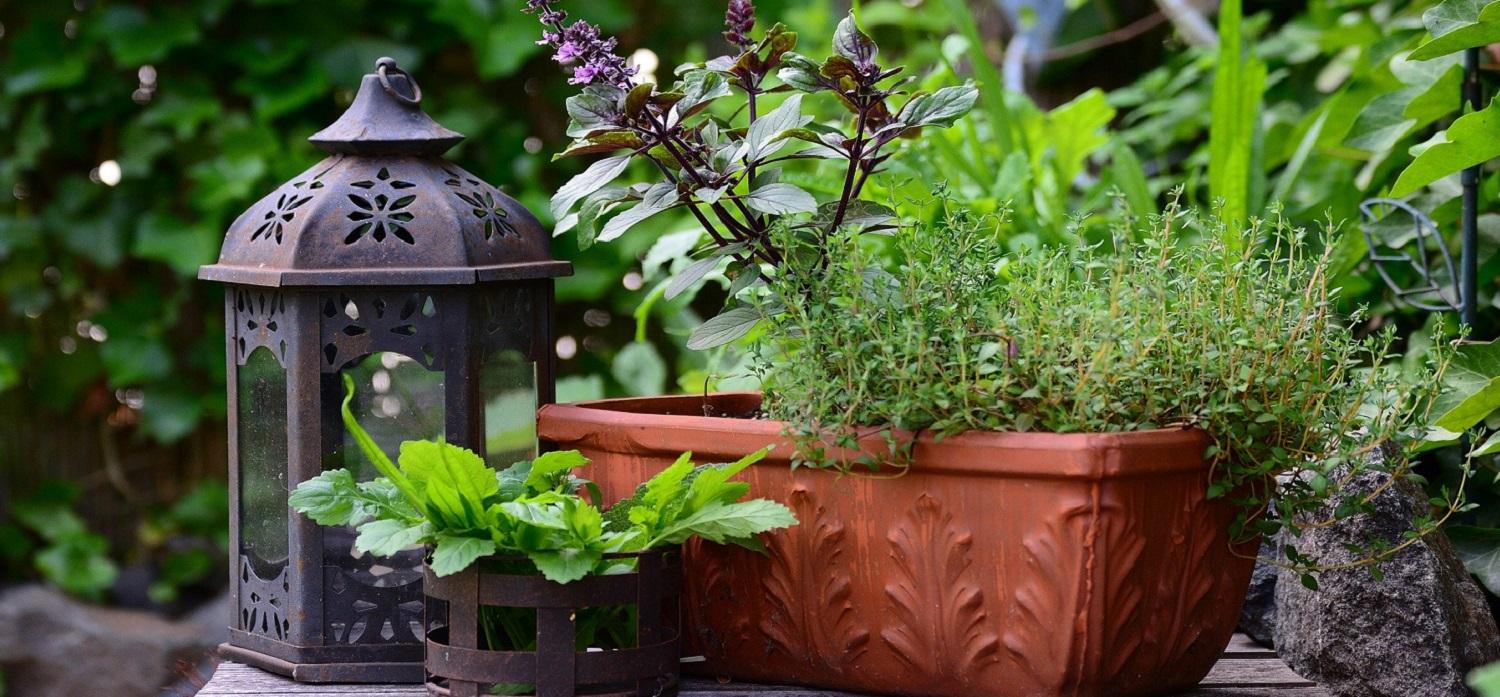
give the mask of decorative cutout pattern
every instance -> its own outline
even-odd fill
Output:
[[[846,526],[815,500],[807,486],[800,483],[793,487],[788,502],[802,524],[769,536],[769,570],[762,582],[772,612],[760,621],[759,628],[766,640],[768,650],[778,650],[795,659],[841,669],[859,660],[869,648],[870,632],[858,624],[853,602],[853,584],[850,572],[844,565]],[[817,597],[805,597],[802,590],[817,588]]]
[[[988,617],[983,593],[971,570],[972,532],[958,523],[936,497],[923,493],[911,511],[887,533],[896,577],[885,585],[890,622],[880,633],[885,643],[909,669],[959,682],[983,675],[998,665],[1000,643]]]
[[[324,372],[336,372],[352,360],[379,351],[394,351],[414,359],[430,370],[442,370],[442,358],[435,342],[440,335],[438,300],[432,293],[414,292],[353,292],[327,295],[320,299]]]
[[[280,292],[237,288],[233,292],[236,321],[235,335],[238,363],[243,365],[252,351],[261,346],[269,348],[276,356],[281,364],[285,366],[287,345],[284,325],[287,320],[285,298]]]
[[[426,633],[423,629],[424,604],[420,574],[400,574],[408,579],[403,583],[391,586],[371,585],[349,570],[334,566],[324,566],[325,587],[324,598],[325,642],[332,644],[381,644],[400,643],[417,644],[423,642]]]
[[[284,564],[279,574],[273,579],[261,579],[252,567],[249,557],[240,555],[239,626],[243,631],[281,641],[286,641],[290,627],[286,612],[289,590],[288,569]]]
[[[443,171],[448,177],[444,182],[469,209],[474,216],[482,221],[486,242],[498,236],[520,236],[515,227],[508,220],[510,215],[495,189],[469,174],[458,171],[450,167],[444,167]]]
[[[408,244],[415,244],[415,239],[406,227],[415,217],[408,209],[416,200],[415,194],[401,194],[403,190],[415,187],[414,183],[394,178],[388,168],[380,168],[374,180],[353,181],[349,186],[364,190],[364,194],[350,193],[347,198],[356,209],[348,213],[347,218],[355,224],[343,241],[346,245],[356,243],[367,236],[377,242],[384,242],[388,234]]]
[[[250,241],[264,240],[274,240],[277,245],[283,243],[285,229],[295,218],[297,210],[312,200],[315,192],[325,186],[321,179],[334,167],[331,165],[309,179],[296,181],[291,184],[292,191],[284,191],[278,194],[274,205],[265,213],[262,222],[251,234]]]

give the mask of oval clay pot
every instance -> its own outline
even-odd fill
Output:
[[[704,655],[706,663],[686,666],[695,673],[739,680],[924,697],[1126,697],[1167,694],[1192,687],[1206,675],[1233,633],[1253,565],[1254,545],[1233,549],[1226,529],[1237,511],[1229,501],[1206,499],[1205,433],[1192,429],[1090,434],[968,432],[939,440],[924,435],[917,441],[910,468],[900,477],[856,476],[789,466],[792,446],[778,421],[702,416],[708,413],[751,414],[760,406],[755,392],[611,400],[543,407],[538,435],[564,449],[576,448],[593,461],[586,473],[613,503],[688,450],[698,462],[731,461],[772,443],[776,449],[742,475],[755,495],[779,500],[796,512],[800,525],[766,536],[768,555],[705,544],[689,545],[684,563],[684,655]]]

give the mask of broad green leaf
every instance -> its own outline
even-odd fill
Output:
[[[1122,194],[1132,213],[1142,220],[1158,212],[1155,199],[1150,190],[1143,166],[1131,147],[1122,139],[1116,139],[1112,147],[1110,172],[1112,181]]]
[[[569,583],[580,579],[588,575],[602,559],[602,552],[588,549],[566,549],[558,551],[536,552],[529,555],[532,561],[545,578],[556,583]]]
[[[949,127],[959,118],[971,111],[978,99],[978,90],[971,85],[943,87],[932,93],[923,93],[912,98],[903,108],[899,115],[899,120],[912,127],[935,126]]]
[[[720,346],[730,343],[749,333],[761,319],[760,313],[752,307],[740,306],[728,310],[708,320],[694,330],[686,343],[687,347],[693,350],[703,350]]]
[[[572,120],[565,132],[568,136],[576,138],[587,138],[606,131],[621,130],[616,123],[620,115],[617,101],[591,88],[566,100],[566,108]]]
[[[723,503],[735,503],[748,491],[748,485],[741,482],[730,482],[729,480],[753,464],[761,460],[769,453],[771,448],[767,446],[749,454],[734,463],[703,468],[694,479],[690,487],[691,505],[696,509],[717,501]]]
[[[499,484],[495,474],[478,455],[466,449],[450,444],[418,440],[402,442],[399,460],[401,468],[413,484],[424,493],[427,514],[443,527],[462,530],[484,527],[485,499],[498,491]]]
[[[336,469],[322,472],[317,476],[301,483],[288,497],[288,505],[321,525],[350,525],[355,509],[355,501],[358,496],[355,479],[348,469]]]
[[[653,216],[677,206],[679,200],[675,185],[667,182],[658,182],[648,190],[640,203],[610,219],[604,226],[596,239],[602,243],[618,238],[631,227]]]
[[[559,219],[585,197],[601,189],[622,174],[628,166],[631,159],[631,155],[620,155],[602,159],[593,163],[583,172],[574,177],[561,187],[551,199],[550,207],[553,217]]]
[[[614,152],[623,149],[629,149],[633,150],[643,148],[645,144],[637,134],[621,131],[603,133],[587,139],[575,140],[566,150],[553,156],[553,160],[584,155]]]
[[[758,161],[773,154],[784,146],[786,141],[782,136],[789,131],[803,127],[813,120],[811,116],[806,116],[801,113],[801,103],[802,95],[795,93],[774,109],[758,118],[749,128],[736,159],[743,159],[749,162]]]
[[[355,541],[355,548],[378,557],[388,557],[408,548],[421,543],[430,533],[430,526],[426,522],[411,524],[400,520],[382,519],[365,523],[358,528],[359,534]]]
[[[1423,22],[1433,37],[1410,54],[1413,60],[1426,60],[1439,57],[1469,48],[1500,42],[1500,3],[1493,0],[1447,0],[1423,12]]]
[[[69,538],[39,551],[34,558],[34,564],[49,582],[70,593],[96,600],[103,591],[110,587],[118,575],[118,569],[108,556],[108,543],[101,537],[88,534]]]
[[[555,530],[566,530],[567,526],[563,518],[561,507],[554,503],[540,503],[532,501],[510,501],[500,504],[501,510],[518,522],[537,527]]]
[[[1054,150],[1059,182],[1067,185],[1081,172],[1089,155],[1109,142],[1110,138],[1105,129],[1117,113],[1102,90],[1095,88],[1052,110],[1047,117],[1046,133]]]
[[[572,470],[589,464],[589,460],[576,450],[546,452],[533,460],[524,486],[534,492],[550,491],[556,489],[565,479],[566,474]]]
[[[645,341],[635,341],[625,346],[615,357],[611,364],[611,373],[620,384],[624,386],[630,395],[659,395],[665,389],[668,372],[668,367],[652,343]]]
[[[1500,156],[1500,100],[1494,100],[1482,111],[1465,114],[1453,122],[1447,131],[1435,136],[1399,176],[1391,191],[1392,197],[1403,197],[1437,180]]]
[[[761,187],[749,193],[743,200],[748,206],[757,211],[773,215],[782,215],[815,212],[818,204],[811,194],[794,185],[785,183],[773,183]]]
[[[466,569],[477,559],[494,554],[498,548],[492,540],[448,535],[439,535],[432,556],[431,568],[436,576],[447,576]]]
[[[695,534],[711,541],[721,543],[731,539],[752,537],[764,532],[797,524],[796,516],[785,505],[764,499],[755,500],[729,504],[715,502],[698,510],[690,516],[668,526],[657,535],[657,544],[679,544]]]
[[[1444,388],[1433,406],[1434,427],[1460,434],[1478,424],[1500,407],[1500,342],[1473,342],[1460,345],[1444,377]]]

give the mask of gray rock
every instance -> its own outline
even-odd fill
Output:
[[[1473,693],[1463,684],[1467,671],[1500,658],[1500,634],[1481,591],[1463,567],[1445,536],[1436,533],[1401,551],[1382,565],[1384,580],[1376,581],[1368,569],[1329,571],[1318,576],[1319,591],[1307,590],[1296,575],[1283,570],[1277,583],[1275,644],[1281,657],[1297,672],[1321,685],[1337,697],[1467,697]],[[1389,488],[1374,499],[1374,513],[1345,520],[1328,527],[1304,532],[1297,547],[1326,563],[1350,562],[1354,557],[1343,545],[1362,542],[1374,535],[1396,543],[1416,512],[1425,508],[1427,498],[1417,485],[1405,484]],[[1355,479],[1352,491],[1372,492],[1389,478],[1379,473],[1366,473]]]
[[[0,594],[0,670],[5,674],[6,697],[79,697],[99,695],[114,697],[152,697],[191,670],[210,652],[222,636],[225,614],[219,614],[218,629],[211,629],[206,617],[173,622],[149,613],[104,608],[86,604],[41,586],[25,586]]]
[[[1269,648],[1274,648],[1276,621],[1276,587],[1279,573],[1277,567],[1258,561],[1250,581],[1246,599],[1242,609],[1239,628],[1256,642]],[[1262,545],[1262,550],[1274,549],[1270,540]]]

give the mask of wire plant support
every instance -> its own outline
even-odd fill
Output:
[[[1404,201],[1387,198],[1375,198],[1361,202],[1362,229],[1371,259],[1378,273],[1399,301],[1416,308],[1435,312],[1458,311],[1462,325],[1472,328],[1477,320],[1477,263],[1478,195],[1482,164],[1477,164],[1461,172],[1462,199],[1460,257],[1456,272],[1451,252],[1436,223],[1427,215]],[[1478,111],[1483,105],[1483,90],[1479,69],[1479,48],[1465,50],[1461,100],[1464,111]],[[1400,226],[1391,224],[1395,215],[1410,218],[1411,235],[1396,235],[1397,245],[1388,237],[1378,237],[1372,228],[1387,232]],[[1409,272],[1415,272],[1418,278],[1416,284],[1406,285],[1400,279]]]

